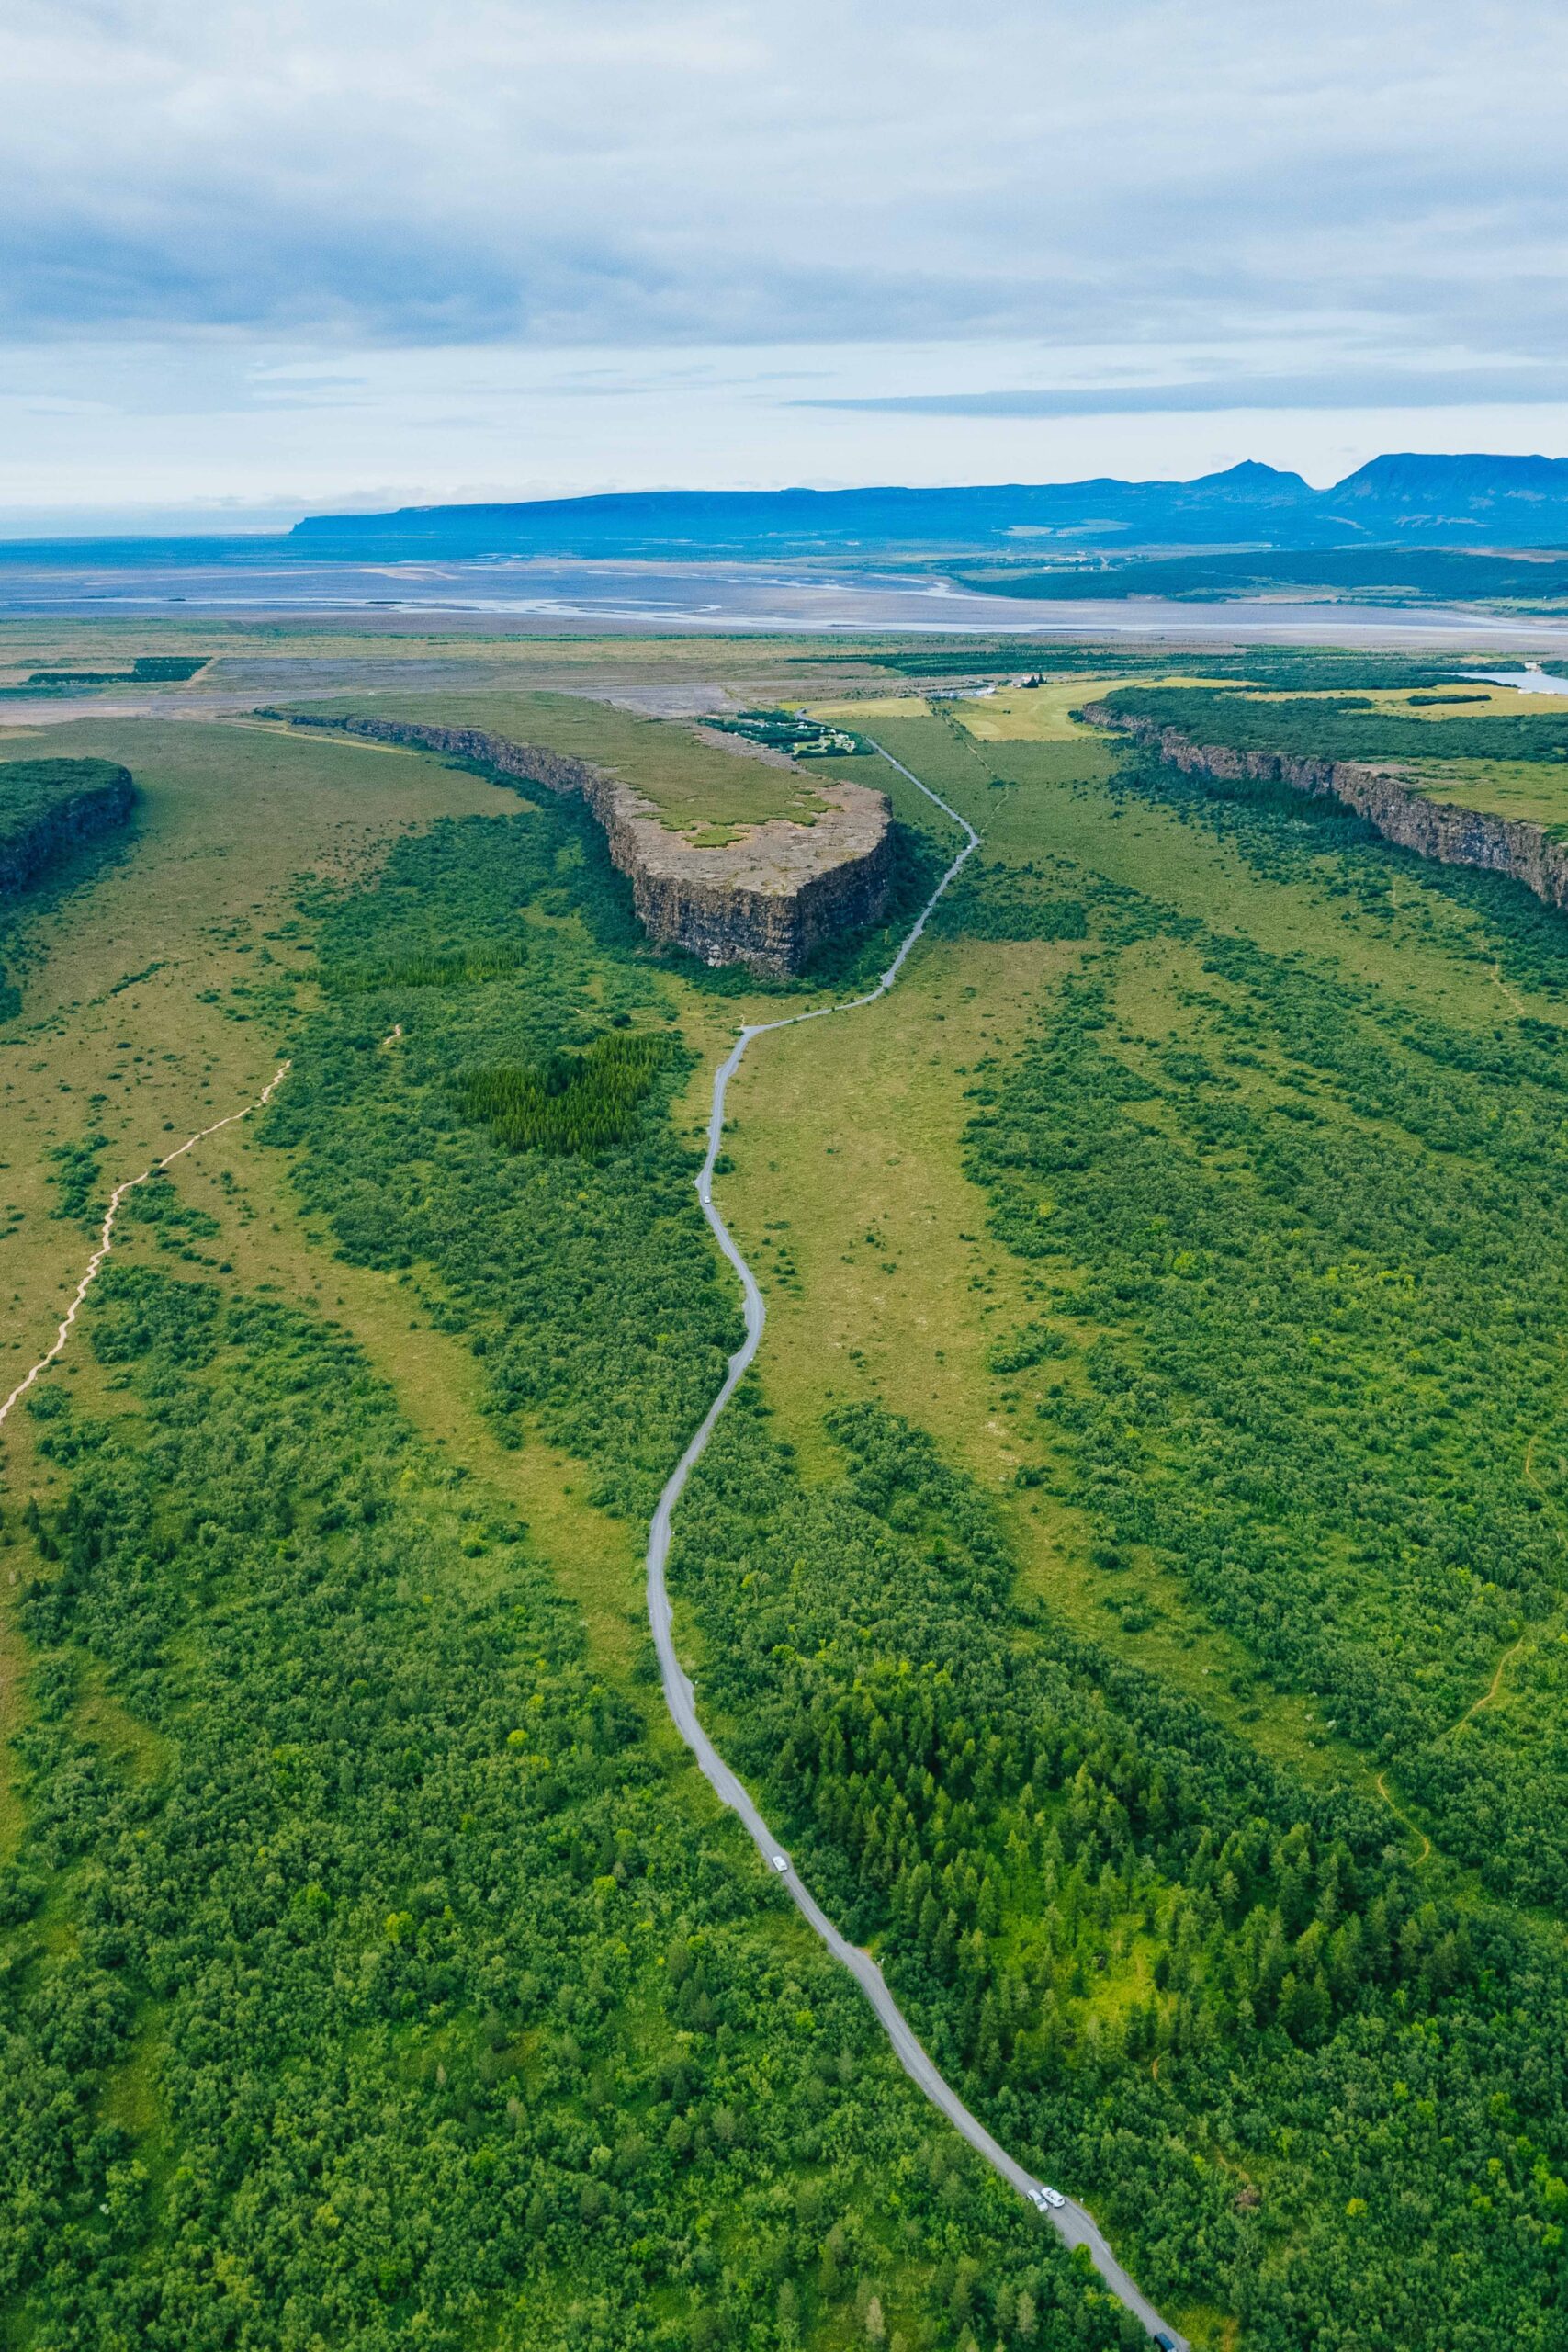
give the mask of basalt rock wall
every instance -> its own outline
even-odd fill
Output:
[[[1354,810],[1389,841],[1438,862],[1505,872],[1555,909],[1568,908],[1568,848],[1530,820],[1506,818],[1427,797],[1396,769],[1197,743],[1179,730],[1091,703],[1078,714],[1087,721],[1145,743],[1172,766],[1220,779],[1277,782],[1312,797],[1330,797]]]
[[[828,940],[878,921],[886,910],[892,881],[892,842],[888,805],[884,795],[862,785],[825,781],[820,789],[828,807],[809,827],[775,817],[748,828],[741,837],[721,847],[696,846],[662,824],[654,805],[609,772],[580,760],[473,729],[430,726],[388,718],[287,714],[293,725],[325,728],[465,759],[518,781],[582,797],[604,831],[612,862],[631,882],[637,912],[652,940],[685,948],[711,965],[742,963],[777,977],[795,973]]]
[[[127,821],[135,802],[135,788],[130,772],[116,763],[93,759],[75,762],[7,763],[0,766],[0,898],[18,892],[61,853]],[[9,792],[6,769],[11,769]]]

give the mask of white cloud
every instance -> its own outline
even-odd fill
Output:
[[[1430,340],[1457,281],[1468,311],[1495,308],[1524,333],[1512,284],[1560,267],[1565,213],[1559,159],[1563,96],[1560,12],[1539,0],[1502,0],[1483,16],[1451,0],[1332,0],[1307,12],[1269,0],[1101,0],[1101,5],[933,6],[926,0],[798,0],[787,10],[753,0],[537,0],[432,8],[426,0],[139,0],[128,6],[33,1],[6,41],[7,117],[0,198],[18,326],[217,324],[401,340],[487,333],[548,342],[836,333],[850,320],[893,335],[1039,331],[1058,317],[1073,334],[1226,333],[1261,300],[1290,320],[1358,314],[1403,339]]]
[[[793,346],[861,354],[827,389],[873,398],[1212,380],[1217,410],[1245,379],[1346,385],[1347,406],[1431,408],[1419,376],[1450,371],[1464,396],[1564,356],[1563,43],[1551,0],[1499,0],[1484,14],[1452,0],[982,0],[964,10],[914,0],[16,0],[0,38],[7,129],[0,153],[0,311],[13,355],[80,345],[43,364],[56,395],[162,413],[334,410],[324,385],[264,384],[279,353],[380,383],[423,381],[414,353],[434,354],[457,387],[487,345],[528,401],[526,354],[636,357],[653,404],[634,440],[659,443],[658,404],[682,352],[768,350],[783,398]],[[479,470],[461,435],[494,439],[458,391],[424,424],[424,480]],[[785,418],[774,415],[782,471],[845,472],[812,452],[863,447],[844,420]],[[712,411],[739,466],[754,458],[739,411]],[[620,478],[626,461],[602,417],[596,480]],[[391,395],[382,422],[400,480],[412,478]],[[513,434],[565,446],[554,426],[513,406]],[[85,383],[85,347],[139,356]],[[976,435],[948,417],[944,447],[970,462]],[[977,356],[1008,351],[1014,371],[987,374]],[[536,478],[531,451],[502,478]]]

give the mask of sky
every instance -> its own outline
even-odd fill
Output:
[[[1568,180],[1561,163],[1568,84],[1568,19],[1558,0],[9,0],[0,11],[0,531],[268,527],[311,511],[631,488],[1188,476],[1253,457],[1327,482],[1387,448],[1568,452]]]

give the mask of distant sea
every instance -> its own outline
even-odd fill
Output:
[[[1434,645],[1568,650],[1568,619],[1531,619],[1423,605],[1359,605],[1281,600],[1071,602],[987,597],[926,574],[762,562],[504,558],[367,561],[290,552],[287,538],[250,537],[0,542],[0,617],[231,616],[235,619],[340,615],[394,628],[424,620],[477,634],[773,632],[854,635],[881,632],[1130,639],[1162,638],[1383,645]]]

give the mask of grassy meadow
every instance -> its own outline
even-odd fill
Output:
[[[10,914],[2,956],[23,1005],[0,1033],[10,1382],[48,1343],[109,1184],[292,1069],[270,1112],[216,1135],[128,1205],[121,1246],[62,1365],[0,1432],[0,1583],[11,1758],[0,1823],[0,1962],[10,1972],[0,2178],[11,2216],[0,2311],[17,2346],[186,2345],[195,2312],[246,2346],[333,2344],[979,2352],[1125,2342],[1114,2309],[937,2126],[686,1762],[663,1717],[641,1614],[645,1515],[736,1343],[737,1305],[692,1191],[713,1068],[741,1022],[812,1005],[650,956],[583,813],[402,751],[250,722],[102,717],[48,729],[50,752],[124,760],[142,793],[131,837],[62,868]],[[848,1931],[876,1952],[941,2063],[1007,2143],[1095,2207],[1134,2273],[1204,2352],[1550,2343],[1559,2305],[1568,2129],[1555,2054],[1568,2024],[1564,1552],[1563,955],[1560,923],[1506,883],[1427,867],[1316,803],[1214,796],[1075,725],[1069,711],[1119,682],[1091,673],[934,709],[886,673],[844,709],[973,820],[984,843],[887,1000],[756,1041],[735,1083],[716,1193],[769,1302],[762,1355],[683,1505],[672,1569],[680,1636],[706,1715]],[[528,682],[358,704],[519,735],[660,772],[692,823],[804,781],[557,687],[707,678],[783,701],[793,649],[486,649]],[[856,759],[935,864],[951,829],[891,768]]]
[[[665,823],[708,844],[748,824],[779,817],[809,823],[824,806],[811,777],[781,757],[762,758],[737,739],[701,733],[695,725],[680,719],[650,718],[586,695],[547,692],[513,693],[486,687],[461,693],[431,695],[380,692],[372,702],[343,700],[344,710],[446,727],[473,727],[604,766],[650,801]],[[330,699],[310,708],[327,716],[338,706]]]
[[[104,722],[143,788],[139,832],[118,857],[68,867],[13,921],[13,965],[25,978],[7,1132],[24,1217],[12,1241],[18,1364],[39,1350],[112,1177],[254,1094],[291,1046],[302,1100],[293,1126],[232,1125],[127,1201],[115,1257],[64,1363],[6,1423],[0,1511],[11,1692],[0,1951],[19,1998],[7,2020],[0,2177],[11,2205],[0,2293],[13,2342],[185,2344],[193,2307],[271,2344],[302,2310],[335,2342],[590,2346],[846,2342],[867,2334],[944,2343],[997,2312],[1109,2348],[1111,2318],[1024,2213],[930,2121],[857,1999],[777,1899],[684,1760],[647,1682],[636,1520],[592,1493],[604,1472],[550,1438],[599,1396],[569,1383],[541,1417],[499,1421],[471,1327],[476,1294],[459,1216],[445,1223],[457,1259],[341,1244],[332,1187],[356,1173],[333,1053],[392,1110],[405,1072],[468,1155],[524,1180],[535,1155],[499,1149],[452,1102],[447,1049],[471,1020],[514,1054],[626,1004],[670,1038],[682,986],[625,948],[630,920],[590,827],[421,756],[247,727]],[[640,1159],[627,1131],[621,1178],[590,1176],[570,1132],[557,1151],[560,1250],[594,1182],[607,1215]],[[687,1156],[671,1141],[649,1166],[656,1214],[646,1274],[657,1294]],[[265,1968],[243,2032],[211,2030],[242,1991],[223,1955]],[[700,1315],[731,1318],[700,1245],[686,1276]],[[618,1355],[626,1265],[610,1260],[601,1345]],[[49,2099],[70,2126],[40,2139],[28,2121]],[[699,1335],[676,1411],[712,1349]],[[389,1184],[389,1234],[412,1204]]]
[[[0,1395],[43,1349],[76,1282],[82,1220],[58,1221],[66,1154],[77,1156],[87,1201],[260,1091],[281,1057],[288,990],[307,950],[296,898],[307,875],[335,881],[372,872],[389,841],[438,817],[495,807],[496,787],[395,751],[352,752],[333,741],[241,726],[104,719],[4,735],[0,755],[117,759],[131,769],[140,794],[129,840],[90,849],[51,876],[0,929],[0,961],[23,996],[19,1014],[0,1031],[0,1124],[4,1129],[5,1238],[0,1288],[8,1308],[0,1350]]]
[[[1035,1319],[1032,1269],[997,1244],[964,1149],[976,1080],[993,1082],[1028,1041],[1054,989],[1085,964],[1083,943],[953,937],[940,935],[897,993],[844,1024],[784,1033],[754,1048],[730,1092],[737,1166],[723,1198],[758,1269],[784,1259],[791,1279],[772,1292],[763,1379],[770,1396],[808,1431],[819,1420],[818,1396],[874,1396],[931,1428],[1000,1499],[1032,1580],[1079,1623],[1239,1722],[1243,1705],[1229,1687],[1246,1665],[1236,1638],[1193,1609],[1173,1570],[1150,1564],[1151,1623],[1131,1637],[1103,1604],[1125,1590],[1119,1575],[1095,1570],[1091,1532],[1078,1513],[1016,1483],[1034,1453],[1048,1364],[1021,1379],[989,1368],[1010,1334]],[[1191,824],[1111,788],[1113,755],[1090,730],[1077,730],[1073,752],[1018,751],[998,764],[965,744],[972,706],[947,706],[937,718],[888,707],[876,721],[877,737],[982,828],[986,867],[1023,869],[1049,856],[1065,894],[1099,885],[1153,894],[1188,921],[1247,936],[1281,957],[1329,953],[1346,975],[1470,1027],[1511,1010],[1497,979],[1448,908],[1428,909],[1417,875],[1402,886],[1411,906],[1373,920],[1341,897],[1327,856],[1318,889],[1269,880]],[[1125,956],[1119,1005],[1163,1047],[1186,1025],[1173,1007],[1199,978],[1199,959],[1185,943],[1149,941]],[[1281,1690],[1246,1735],[1313,1770],[1370,1771],[1355,1753],[1313,1732],[1311,1701]],[[897,808],[907,822],[928,824],[930,809],[889,771]]]

